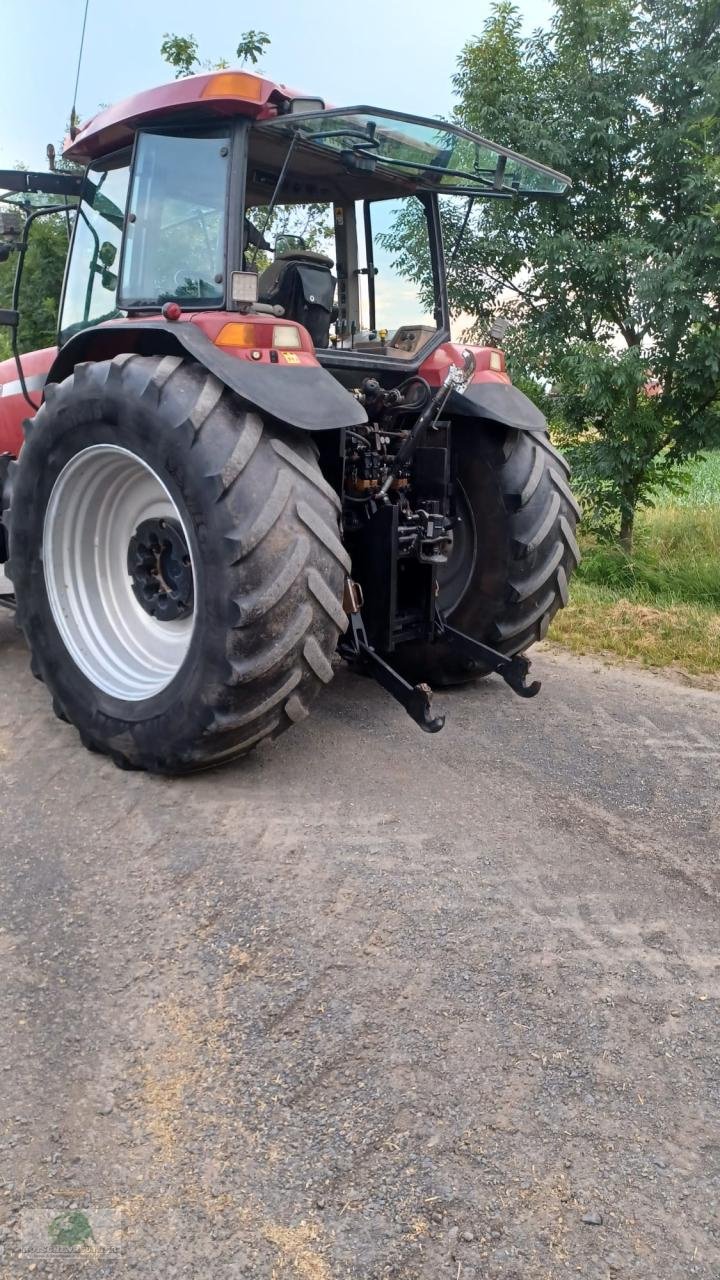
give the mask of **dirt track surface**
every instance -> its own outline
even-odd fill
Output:
[[[0,813],[2,824],[0,968],[0,1275],[207,1278],[501,1280],[717,1277],[720,1273],[717,1207],[719,1186],[718,697],[639,673],[544,653],[533,668],[546,681],[539,700],[524,704],[497,681],[437,699],[449,713],[444,734],[425,737],[376,686],[342,671],[309,721],[238,767],[178,782],[125,773],[81,749],[73,729],[54,720],[43,687],[34,681],[10,618],[0,618]],[[44,1221],[85,1213],[97,1242],[69,1262],[27,1251]]]

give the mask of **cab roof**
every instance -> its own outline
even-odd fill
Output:
[[[268,120],[291,109],[294,102],[306,102],[321,110],[324,105],[321,99],[308,97],[256,74],[243,70],[223,69],[217,71],[188,77],[139,93],[101,111],[81,126],[74,136],[66,139],[63,153],[66,158],[81,162],[87,162],[131,144],[137,128],[171,119],[175,122],[199,123],[240,115],[259,120]]]
[[[276,158],[283,172],[291,151],[295,151],[294,164],[304,166],[304,176],[319,179],[339,173],[355,175],[360,185],[358,198],[368,196],[372,187],[403,184],[406,190],[430,190],[483,198],[542,197],[562,195],[571,184],[568,176],[475,134],[454,123],[364,106],[328,109],[321,98],[312,98],[245,70],[224,69],[180,79],[138,94],[99,112],[66,141],[64,157],[85,163],[130,146],[138,128],[170,125],[191,128],[242,115],[262,127],[253,131],[264,153],[255,160]],[[269,176],[263,174],[256,197],[262,202]],[[257,176],[251,166],[249,188]]]

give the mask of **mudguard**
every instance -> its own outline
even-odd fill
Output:
[[[448,412],[454,416],[488,419],[505,426],[532,433],[545,433],[548,429],[546,418],[533,402],[516,387],[508,383],[479,381],[470,384],[464,393],[453,392],[448,404]]]
[[[64,344],[48,372],[47,383],[60,382],[71,374],[77,363],[104,360],[129,351],[144,355],[186,354],[205,367],[247,404],[270,418],[299,430],[317,432],[364,425],[368,420],[364,408],[334,377],[320,366],[258,364],[234,357],[213,344],[195,324],[189,322],[131,321],[105,324],[81,331]]]

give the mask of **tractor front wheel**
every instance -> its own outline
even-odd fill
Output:
[[[49,687],[56,713],[76,726],[86,747],[108,754],[120,766],[172,774],[196,771],[241,755],[305,717],[320,688],[332,678],[331,658],[347,621],[341,604],[348,559],[339,537],[339,499],[321,475],[312,443],[264,423],[200,366],[180,358],[129,356],[77,367],[72,377],[48,391],[10,476],[9,571],[16,592],[18,620],[30,647],[33,670]]]

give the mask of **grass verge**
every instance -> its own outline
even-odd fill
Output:
[[[693,675],[716,674],[720,669],[720,613],[706,606],[657,601],[653,604],[627,595],[620,590],[579,580],[575,583],[568,606],[555,619],[547,638],[581,654],[605,654],[655,667],[673,667]]]
[[[720,673],[720,451],[694,464],[689,490],[680,496],[659,492],[657,506],[638,515],[633,555],[629,558],[618,547],[584,541],[584,558],[572,587],[569,606],[557,616],[547,638],[580,653],[603,653],[657,667],[675,667],[698,677]]]

